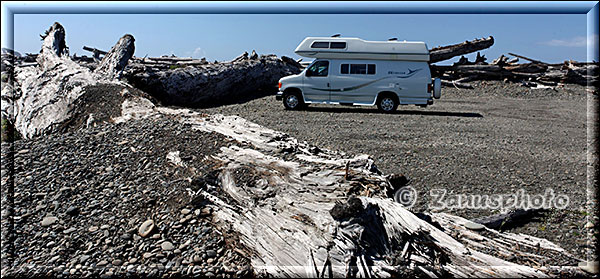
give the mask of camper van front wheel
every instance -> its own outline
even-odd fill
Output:
[[[285,93],[283,97],[283,103],[285,108],[288,109],[292,110],[301,108],[303,104],[303,102],[298,93],[294,92],[292,93]]]
[[[397,99],[390,95],[387,95],[387,94],[380,97],[378,102],[377,105],[379,110],[385,113],[391,113],[393,112],[397,109],[398,105]]]

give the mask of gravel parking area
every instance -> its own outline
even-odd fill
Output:
[[[287,111],[272,95],[244,103],[199,110],[204,112],[237,115],[264,126],[287,133],[292,136],[323,148],[342,151],[351,154],[370,154],[381,171],[387,174],[396,173],[404,174],[411,180],[409,185],[418,192],[416,204],[412,208],[415,212],[433,210],[432,206],[441,204],[432,195],[431,190],[446,190],[448,199],[456,194],[472,194],[508,197],[520,191],[527,197],[542,196],[556,205],[557,197],[568,197],[568,205],[565,210],[553,209],[544,212],[533,221],[509,230],[525,233],[555,241],[575,255],[584,258],[587,241],[585,234],[586,218],[591,212],[586,212],[586,92],[584,87],[571,85],[556,89],[529,89],[518,84],[499,82],[478,82],[473,90],[443,88],[442,98],[429,107],[401,106],[394,115],[380,114],[375,107],[355,107],[312,105],[302,111]],[[441,210],[469,218],[473,218],[498,213],[497,209],[446,209]],[[548,193],[550,188],[555,197]]]

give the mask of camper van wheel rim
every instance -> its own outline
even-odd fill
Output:
[[[387,97],[386,97],[381,100],[381,108],[385,111],[389,111],[393,110],[395,103],[391,98]]]
[[[298,97],[294,95],[290,94],[291,95],[286,96],[285,100],[287,105],[291,108],[296,108],[298,106],[299,102]]]

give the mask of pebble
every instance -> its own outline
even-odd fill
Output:
[[[207,250],[206,253],[209,258],[213,258],[216,257],[217,254],[216,251],[211,249],[212,250]]]
[[[152,220],[147,220],[141,224],[138,230],[138,234],[143,237],[146,237],[150,235],[154,229],[155,228],[154,221]]]
[[[148,253],[144,253],[143,256],[143,258],[150,258],[154,256],[154,253],[146,252]]]
[[[161,244],[161,246],[162,250],[166,251],[170,251],[174,249],[174,246],[171,242],[167,241],[166,241]]]
[[[178,249],[182,250],[186,248],[191,244],[191,240],[187,240],[186,242],[180,245]]]
[[[70,206],[69,209],[68,207],[65,213],[72,216],[75,216],[79,214],[79,210],[78,208],[74,206]]]
[[[50,217],[45,217],[41,222],[41,226],[46,227],[50,226],[55,223],[58,219],[57,217],[49,216]]]
[[[193,153],[204,147],[194,145],[196,141],[203,139],[204,132],[185,129],[185,125],[174,126],[174,132],[156,133],[155,126],[165,126],[163,121],[140,121],[133,126],[133,121],[117,125],[105,124],[90,128],[93,132],[83,129],[70,133],[18,143],[36,146],[14,164],[18,167],[15,186],[15,208],[2,208],[3,225],[6,216],[15,216],[15,223],[19,224],[16,245],[21,255],[15,255],[15,265],[6,268],[2,265],[3,273],[8,269],[8,274],[26,278],[41,274],[59,278],[72,277],[148,277],[175,278],[184,275],[192,259],[196,262],[193,266],[199,266],[194,275],[203,277],[207,271],[206,262],[207,256],[200,254],[208,248],[218,251],[222,245],[216,241],[218,232],[209,219],[198,218],[202,211],[196,207],[183,208],[179,206],[187,203],[184,185],[168,182],[168,187],[161,187],[159,173],[165,170],[169,175],[173,175],[155,153],[160,152],[151,148],[162,143],[163,137],[180,134],[192,142],[181,143],[171,140],[176,148],[189,148],[184,153]],[[132,154],[128,145],[123,149],[113,148],[113,144],[126,137],[133,142],[139,154]],[[187,160],[191,167],[201,167],[201,160]],[[211,144],[221,140],[216,133],[211,133]],[[111,173],[102,173],[109,164],[112,168]],[[231,258],[222,259],[237,262],[244,259]],[[182,218],[188,218],[184,225],[177,222]],[[139,133],[141,124],[147,133]],[[172,198],[176,199],[174,205],[167,201]],[[209,271],[222,276],[219,270]],[[3,174],[6,165],[2,159]],[[206,234],[199,234],[204,227]],[[206,155],[204,150],[196,154]],[[149,268],[154,262],[156,269]],[[44,157],[42,161],[35,160]]]

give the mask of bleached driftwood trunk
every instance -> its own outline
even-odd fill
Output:
[[[467,229],[469,220],[443,213],[430,214],[427,222],[384,195],[389,186],[387,178],[379,174],[368,155],[348,158],[339,153],[320,149],[285,135],[234,116],[208,116],[183,109],[157,108],[148,103],[139,106],[132,102],[123,108],[124,115],[117,121],[129,119],[133,116],[151,118],[157,115],[167,115],[190,125],[192,129],[223,134],[235,139],[231,145],[223,148],[213,159],[221,162],[220,185],[209,185],[222,189],[224,195],[214,196],[200,189],[197,194],[211,201],[217,223],[227,231],[237,235],[244,247],[240,247],[251,259],[253,267],[258,275],[281,277],[366,277],[413,276],[438,277],[449,275],[459,277],[542,277],[556,274],[557,270],[564,272],[565,268],[544,266],[550,258],[560,258],[568,262],[577,260],[556,245],[535,237],[498,232],[487,228],[477,231]],[[333,207],[343,208],[334,214]]]
[[[42,49],[39,55],[37,55],[38,67],[16,68],[16,81],[18,85],[14,89],[20,92],[15,95],[19,97],[14,99],[7,105],[14,106],[13,122],[16,130],[25,138],[29,138],[62,130],[74,122],[85,122],[85,119],[75,119],[79,118],[88,118],[89,114],[83,115],[81,109],[79,100],[87,93],[89,86],[109,86],[117,92],[123,89],[133,89],[132,87],[115,79],[126,65],[134,50],[132,35],[124,35],[104,58],[95,72],[78,64],[69,57],[65,39],[65,31],[62,25],[56,22],[48,29],[43,37]],[[97,110],[110,109],[110,106],[93,108]],[[115,100],[118,96],[113,96],[109,99]]]

